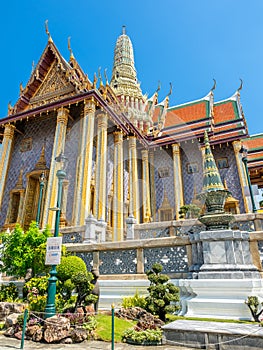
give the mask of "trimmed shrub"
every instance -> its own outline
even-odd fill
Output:
[[[82,272],[87,272],[86,264],[85,263],[80,257],[74,256],[66,256],[61,258],[61,264],[57,266],[57,276],[60,281],[64,282],[72,278],[72,277],[75,273]]]

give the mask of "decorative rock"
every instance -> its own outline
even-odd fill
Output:
[[[20,340],[22,339],[22,331],[21,330],[17,332],[14,334],[14,337]]]
[[[5,336],[9,337],[13,337],[14,335],[14,328],[13,327],[9,327],[4,333]]]
[[[71,337],[74,343],[79,343],[87,339],[88,337],[88,332],[84,329],[80,328],[76,328],[72,330],[70,336],[71,334]]]
[[[16,324],[17,324],[18,320],[17,322],[19,315],[20,317],[20,313],[13,313],[9,315],[8,315],[5,321],[5,327],[7,328],[11,327]]]
[[[43,331],[41,327],[39,327],[39,328],[33,335],[32,340],[36,342],[40,342],[43,338]]]
[[[0,302],[0,321],[5,320],[5,319],[9,314],[16,313],[22,313],[25,309],[26,305],[21,303],[16,303]]]
[[[63,317],[54,316],[47,319],[46,320],[44,327],[44,340],[48,343],[57,342],[69,336],[70,322],[67,318]]]
[[[26,337],[35,341],[39,341],[43,338],[43,334],[42,327],[38,325],[31,325],[33,326],[28,326],[26,329]]]
[[[73,340],[69,337],[64,339],[63,339],[59,342],[62,344],[72,344],[73,342]]]

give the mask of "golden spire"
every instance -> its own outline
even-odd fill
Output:
[[[101,67],[99,67],[98,70],[98,75],[99,83],[99,87],[103,86],[102,78],[101,73]]]

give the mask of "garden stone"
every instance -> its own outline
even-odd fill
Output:
[[[71,337],[74,343],[79,343],[87,339],[88,338],[88,334],[86,330],[81,328],[76,328],[72,330],[70,336],[71,334]]]
[[[14,328],[13,327],[9,327],[4,333],[5,336],[9,337],[13,337],[14,335]]]
[[[18,317],[22,314],[18,313],[13,313],[9,315],[6,318],[5,323],[5,327],[8,328],[14,326],[18,321]]]
[[[40,342],[43,338],[43,331],[41,327],[39,327],[39,330],[38,328],[34,334],[33,333],[32,341],[36,342]]]
[[[21,303],[17,303],[1,302],[0,302],[0,321],[6,320],[5,319],[7,315],[14,313],[22,313],[27,305]]]
[[[40,340],[35,340],[36,338],[41,340],[43,336],[42,327],[38,325],[31,325],[33,326],[28,326],[26,329],[26,337],[35,341],[39,341]],[[40,334],[41,332],[41,336],[40,338]]]
[[[54,317],[47,318],[45,323],[44,326],[44,340],[48,343],[57,342],[69,336],[70,322],[67,318],[63,317],[53,316]]]
[[[62,339],[60,342],[60,344],[73,344],[73,340],[69,337],[68,338]]]
[[[14,334],[14,337],[20,340],[22,339],[22,330],[19,331]]]

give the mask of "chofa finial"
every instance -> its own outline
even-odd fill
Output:
[[[214,91],[216,88],[216,81],[217,80],[213,79],[214,83],[211,89],[211,91]]]
[[[48,27],[48,20],[46,20],[45,23],[45,29],[48,36],[48,41],[51,42],[52,40]]]
[[[239,93],[241,89],[242,91],[243,85],[243,81],[240,77],[240,83],[241,81],[239,88],[237,90]]]

